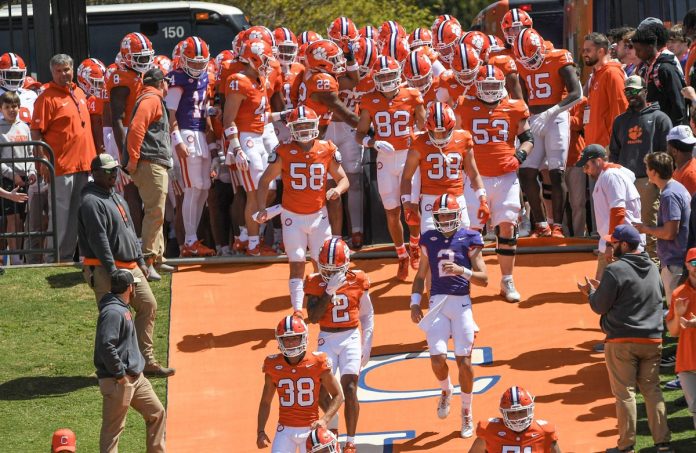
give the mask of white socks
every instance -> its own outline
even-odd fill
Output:
[[[289,288],[291,303],[294,311],[301,311],[303,306],[304,293],[303,286],[303,280],[299,278],[290,278],[289,281]]]

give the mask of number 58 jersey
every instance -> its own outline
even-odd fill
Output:
[[[308,427],[319,418],[319,393],[321,386],[321,375],[327,371],[331,371],[332,363],[324,352],[306,352],[301,361],[294,365],[289,364],[281,353],[267,356],[262,367],[263,373],[270,376],[276,388],[279,399],[279,424],[291,427]]]
[[[505,97],[495,106],[487,105],[475,97],[461,96],[454,113],[461,121],[461,128],[471,132],[473,140],[477,166],[480,174],[487,177],[495,177],[517,170],[520,162],[514,157],[515,151],[515,139],[520,132],[518,128],[520,121],[529,118],[529,109],[523,100],[515,100]]]

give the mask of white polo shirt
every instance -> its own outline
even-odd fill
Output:
[[[597,231],[600,236],[599,251],[604,253],[606,246],[605,235],[609,234],[610,212],[611,208],[625,208],[625,223],[641,223],[641,205],[640,196],[634,184],[635,180],[634,173],[627,168],[610,164],[599,176],[596,182],[593,193],[594,210],[597,226]],[[642,244],[645,245],[645,235],[641,234]]]

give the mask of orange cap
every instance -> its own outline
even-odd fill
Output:
[[[685,262],[690,262],[688,261],[696,260],[696,247],[694,248],[692,248],[687,251]]]
[[[55,453],[66,451],[71,452],[76,452],[76,437],[74,432],[69,429],[65,428],[56,430],[53,434],[52,443],[52,452]]]

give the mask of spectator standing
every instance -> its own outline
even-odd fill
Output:
[[[591,309],[600,316],[600,325],[606,336],[605,355],[610,384],[616,402],[619,436],[617,447],[605,451],[614,453],[633,452],[636,438],[636,424],[637,420],[635,394],[636,385],[644,397],[650,430],[658,452],[673,452],[669,444],[671,435],[667,422],[664,399],[660,389],[659,366],[661,360],[663,320],[661,283],[659,273],[647,254],[639,251],[641,236],[632,225],[624,224],[616,227],[613,233],[605,238],[617,260],[607,266],[601,282],[585,277],[586,284],[577,283],[580,291],[588,296]]]
[[[66,428],[55,430],[52,436],[52,442],[51,453],[68,452],[76,452],[76,438],[75,433],[71,430]]]
[[[605,237],[613,232],[617,226],[626,223],[636,222],[640,217],[640,197],[634,185],[635,177],[629,169],[607,161],[606,152],[602,146],[595,144],[591,144],[584,149],[582,154],[575,166],[582,168],[585,174],[596,180],[592,194],[594,214],[597,222],[597,230],[600,235],[598,262],[595,279],[600,280],[607,265],[611,260],[613,249],[607,246]]]
[[[677,348],[675,371],[678,375],[681,386],[696,427],[696,328],[693,324],[696,317],[696,248],[692,248],[687,252],[685,265],[688,272],[688,279],[674,291],[673,296],[666,319],[668,330],[673,337],[679,337]]]
[[[648,153],[667,151],[666,136],[672,126],[670,119],[656,104],[648,104],[646,100],[647,90],[644,82],[639,76],[635,75],[628,78],[625,85],[625,92],[629,102],[628,110],[616,118],[613,125],[611,142],[609,148],[611,161],[619,164],[633,172],[636,178],[635,184],[641,199],[641,215],[642,223],[648,226],[655,226],[657,221],[657,213],[659,206],[659,191],[655,185],[649,184],[643,160]],[[651,238],[647,244],[647,251],[651,257],[655,257],[655,241]]]
[[[128,269],[138,278],[143,280],[136,288],[130,302],[136,312],[135,321],[138,343],[146,362],[145,373],[149,375],[166,377],[175,374],[173,369],[161,367],[156,361],[153,346],[153,337],[157,303],[146,278],[148,269],[138,243],[132,219],[125,200],[114,191],[119,169],[118,163],[109,154],[103,153],[93,159],[91,166],[94,182],[89,183],[83,191],[81,204],[78,214],[79,236],[80,249],[84,256],[84,278],[94,292],[97,304],[109,290],[112,275],[119,269]]]
[[[661,274],[667,303],[670,303],[672,291],[679,285],[684,269],[683,265],[687,248],[691,196],[684,186],[672,178],[673,170],[673,159],[666,153],[650,153],[645,158],[646,169],[650,183],[655,185],[660,191],[660,207],[658,213],[657,226],[651,227],[640,224],[634,224],[639,232],[655,237],[657,241],[657,255],[660,260]]]
[[[635,74],[641,62],[639,58],[636,55],[631,39],[636,30],[627,26],[622,37],[622,39],[617,42],[616,53],[616,57],[622,64],[627,78]]]
[[[150,69],[144,74],[142,89],[133,107],[132,116],[126,137],[127,161],[127,170],[138,191],[143,203],[144,213],[142,221],[142,251],[149,270],[147,278],[151,281],[158,281],[162,278],[155,269],[155,264],[162,262],[165,247],[163,232],[164,215],[169,183],[168,178],[168,171],[172,166],[171,142],[169,132],[169,116],[163,100],[163,91],[165,87],[164,73],[156,67]],[[169,265],[165,265],[168,271],[172,270]]]
[[[687,12],[683,19],[683,32],[686,38],[691,41],[687,58],[684,70],[687,86],[696,87],[696,79],[694,69],[694,64],[696,61],[696,9],[692,9]]]
[[[670,28],[669,33],[669,38],[666,45],[667,49],[675,55],[679,61],[679,62],[684,72],[689,50],[689,41],[686,37],[683,31],[683,27],[680,23]]]
[[[119,438],[125,427],[128,408],[132,407],[142,415],[145,421],[147,433],[146,437],[147,453],[165,453],[164,437],[166,412],[150,383],[143,375],[145,360],[138,347],[138,341],[129,306],[138,285],[144,282],[128,270],[118,269],[112,274],[110,280],[110,291],[99,300],[99,314],[95,338],[94,363],[101,393],[103,397],[102,422],[100,437],[100,453],[117,453]]]
[[[696,160],[693,156],[693,150],[696,143],[696,138],[689,126],[682,125],[674,127],[667,135],[668,151],[675,164],[675,169],[672,177],[683,185],[692,197],[696,192]]]
[[[52,78],[35,102],[31,126],[32,140],[43,140],[51,147],[55,155],[55,178],[56,206],[49,206],[49,213],[54,209],[56,222],[54,226],[58,240],[58,257],[53,257],[57,261],[72,261],[77,243],[77,213],[80,203],[80,194],[87,182],[90,163],[96,152],[92,135],[90,117],[84,92],[73,81],[73,58],[64,54],[57,54],[50,59]],[[36,147],[35,156],[49,158],[42,148]],[[46,172],[43,179],[47,180],[49,176]]]
[[[587,106],[587,98],[583,96],[580,102],[574,106],[570,111],[570,135],[568,159],[566,164],[565,181],[567,188],[567,196],[571,211],[571,218],[566,220],[566,225],[569,231],[572,225],[573,236],[578,237],[585,237],[586,229],[587,176],[582,169],[575,166],[580,157],[585,146],[585,140],[582,134],[583,128],[583,120],[586,104]]]
[[[585,36],[582,53],[585,65],[593,68],[588,85],[589,89],[587,93],[588,101],[584,118],[584,136],[587,143],[599,144],[605,147],[609,145],[613,121],[617,116],[625,111],[628,104],[624,91],[625,74],[620,63],[612,60],[609,51],[609,41],[605,35],[595,32]]]
[[[685,102],[680,90],[685,87],[685,83],[681,68],[674,55],[665,48],[661,35],[667,35],[666,29],[661,24],[651,24],[653,25],[638,28],[631,39],[637,56],[643,63],[640,73],[647,85],[647,101],[651,103],[658,103],[660,109],[670,117],[673,125],[686,124],[687,119]]]

